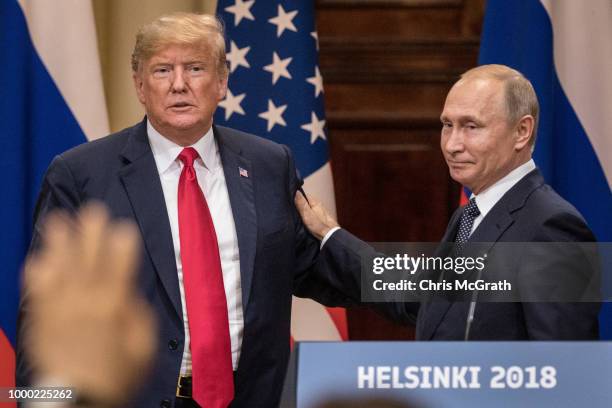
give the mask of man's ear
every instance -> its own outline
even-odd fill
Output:
[[[139,72],[133,72],[133,76],[132,74],[133,81],[137,95],[138,99],[139,99],[140,103],[144,105],[145,101],[143,89],[143,85],[144,85],[141,75]]]
[[[226,97],[228,86],[228,80],[229,74],[225,72],[225,75],[221,76],[220,80],[220,84],[218,96],[218,102],[222,101]]]
[[[515,133],[515,150],[519,151],[525,148],[529,143],[534,133],[535,119],[530,115],[524,115],[518,122],[516,126]]]

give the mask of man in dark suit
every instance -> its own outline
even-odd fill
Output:
[[[106,204],[112,217],[133,220],[138,226],[143,244],[142,262],[137,285],[152,306],[158,321],[158,349],[151,374],[141,373],[147,381],[130,406],[147,407],[159,406],[254,407],[271,407],[278,404],[288,361],[292,292],[324,297],[331,302],[332,292],[319,291],[306,278],[319,250],[319,243],[305,231],[292,201],[300,184],[290,151],[284,146],[235,130],[212,125],[214,109],[226,94],[228,77],[222,24],[212,16],[179,13],[160,17],[139,31],[132,57],[133,78],[138,97],[148,115],[140,124],[70,150],[55,158],[45,176],[36,209],[32,250],[39,246],[41,224],[48,213],[60,209],[72,213],[92,199]],[[31,370],[18,340],[17,383],[22,385],[30,383]],[[27,296],[25,292],[19,314],[27,314]],[[21,334],[28,326],[21,324]]]
[[[470,242],[488,243],[489,250],[496,250],[510,242],[592,242],[595,238],[578,211],[545,183],[531,156],[535,140],[539,109],[536,95],[530,82],[517,71],[502,65],[490,65],[475,68],[465,73],[449,92],[442,114],[441,148],[452,178],[472,191],[470,203],[454,212],[442,241],[465,245]],[[526,302],[500,302],[478,303],[475,295],[465,301],[453,301],[446,298],[415,303],[379,303],[372,306],[401,323],[417,316],[416,337],[421,340],[509,340],[536,339],[543,340],[598,339],[598,302],[576,303],[578,296],[567,298],[568,302],[535,302],[544,299],[536,293]],[[346,231],[338,228],[337,224],[315,200],[309,205],[298,193],[296,204],[308,229],[325,243],[319,259],[321,273],[329,283],[359,302],[361,291],[361,255],[373,254],[372,248]],[[513,271],[528,280],[533,291],[535,286],[548,287],[571,281],[576,293],[592,284],[593,275],[583,275],[587,265],[566,257],[560,263],[552,251],[538,261],[546,267],[536,269],[534,262],[525,262],[521,271]],[[491,273],[493,268],[487,268],[482,274]]]

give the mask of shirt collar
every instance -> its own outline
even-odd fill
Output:
[[[508,191],[525,176],[536,168],[534,161],[531,158],[529,161],[519,166],[484,191],[477,195],[474,194],[470,197],[475,198],[477,205],[482,217],[485,217],[487,214],[504,195]]]
[[[159,174],[162,174],[169,170],[173,165],[178,165],[178,156],[184,147],[175,143],[161,134],[156,130],[147,118],[147,133],[149,141]],[[214,138],[212,126],[198,141],[189,147],[193,147],[198,153],[201,159],[195,160],[212,172],[219,166],[218,150]]]

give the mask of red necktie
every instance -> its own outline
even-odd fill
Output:
[[[178,156],[184,165],[179,181],[178,194],[178,211],[180,246],[183,274],[183,278],[191,343],[192,363],[192,391],[193,399],[204,408],[226,408],[234,397],[233,375],[227,306],[217,240],[213,223],[206,200],[199,186],[193,164],[198,155],[195,149],[187,147]]]

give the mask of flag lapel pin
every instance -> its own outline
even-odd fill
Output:
[[[249,177],[248,172],[247,170],[241,167],[237,168],[239,169],[239,173],[241,177],[249,178],[247,177]]]

